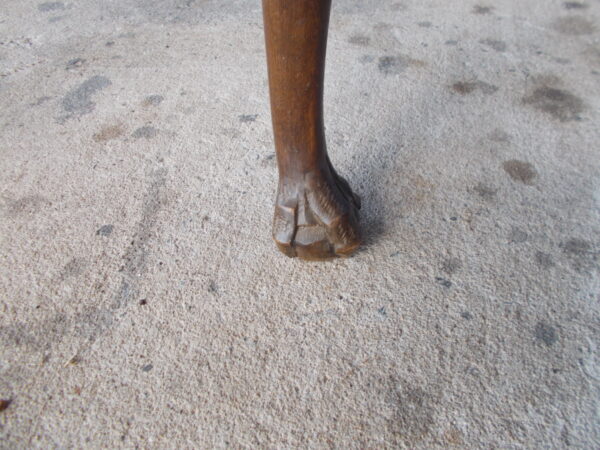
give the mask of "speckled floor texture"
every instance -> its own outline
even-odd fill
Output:
[[[79,0],[43,1],[3,0],[0,21],[0,448],[379,448],[433,449],[452,448],[600,448],[600,1],[535,0],[334,0],[327,60],[325,111],[329,152],[334,165],[362,197],[361,222],[366,243],[354,257],[325,263],[306,263],[278,253],[270,235],[277,178],[269,106],[260,0]]]

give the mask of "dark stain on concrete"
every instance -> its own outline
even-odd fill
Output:
[[[556,343],[558,339],[558,335],[555,328],[547,323],[542,321],[541,321],[536,324],[534,332],[535,339],[549,347]]]
[[[60,282],[70,278],[76,277],[82,274],[85,269],[87,262],[85,258],[74,257],[70,260],[63,268],[59,276]]]
[[[448,40],[443,44],[450,46],[456,46],[458,43],[458,41],[456,40]]]
[[[145,98],[143,102],[143,106],[158,106],[164,99],[164,97],[160,95],[154,94],[155,95],[150,95]]]
[[[132,137],[136,139],[144,138],[147,139],[151,139],[158,135],[158,130],[155,128],[151,126],[144,126],[139,128],[138,128],[132,133]]]
[[[389,430],[396,440],[407,443],[414,444],[424,439],[430,432],[434,424],[435,404],[435,400],[430,391],[403,382],[401,387],[396,387],[392,390],[389,402],[393,408],[393,416],[388,423]]]
[[[31,103],[30,106],[36,107],[34,106],[39,106],[51,99],[51,97],[47,96],[44,96],[37,98],[35,102]]]
[[[462,263],[460,259],[452,257],[451,257],[444,259],[441,266],[441,270],[445,273],[449,275],[451,275],[455,273],[462,267]]]
[[[557,19],[552,25],[552,28],[562,34],[576,36],[592,34],[597,31],[597,27],[592,21],[587,18],[579,16],[569,16]]]
[[[105,77],[100,75],[96,75],[88,79],[67,93],[63,99],[62,103],[63,109],[66,114],[62,119],[65,120],[92,112],[95,107],[95,103],[92,102],[92,96],[101,90],[111,85],[111,81]]]
[[[493,7],[489,6],[475,5],[472,10],[473,15],[474,14],[483,15],[490,14],[494,9]]]
[[[450,288],[452,286],[452,282],[442,277],[436,277],[435,279],[437,283],[446,288]]]
[[[77,69],[83,66],[86,61],[84,58],[77,57],[79,58],[75,58],[68,61],[65,68],[67,70],[72,70]]]
[[[117,124],[115,125],[108,125],[103,127],[99,132],[95,133],[92,137],[94,141],[99,143],[104,142],[118,138],[124,134],[125,130],[121,124]]]
[[[592,250],[592,246],[589,242],[582,239],[576,238],[570,238],[567,242],[563,244],[563,251],[568,254],[574,254],[572,255],[582,256],[587,254]]]
[[[141,370],[144,372],[148,372],[152,370],[153,369],[153,365],[151,364],[146,364],[148,365],[144,365]]]
[[[101,226],[96,232],[96,235],[106,237],[111,235],[115,227],[111,224]]]
[[[503,168],[508,175],[515,181],[517,181],[527,185],[533,185],[534,180],[536,179],[538,175],[536,170],[533,165],[527,162],[516,160],[508,160],[503,163]]]
[[[544,269],[548,269],[555,265],[550,254],[542,252],[543,251],[537,251],[535,254],[535,260],[538,265],[542,268]]]
[[[577,272],[581,272],[592,269],[596,265],[600,252],[594,251],[592,243],[583,239],[573,237],[565,242],[560,244],[564,255],[568,258],[572,266]]]
[[[507,48],[507,45],[504,41],[487,38],[488,39],[483,39],[479,41],[480,43],[489,47],[498,52],[505,52]]]
[[[242,115],[238,116],[239,121],[242,123],[246,123],[255,122],[258,116],[258,114],[254,114],[252,115],[248,114],[246,115]]]
[[[142,207],[142,216],[130,245],[123,257],[125,263],[123,267],[123,275],[133,279],[145,272],[147,255],[149,251],[149,244],[152,239],[157,222],[157,216],[159,212],[166,204],[166,197],[164,193],[164,188],[166,180],[166,170],[162,169],[155,172],[153,179],[145,196]]]
[[[563,65],[567,65],[571,63],[571,60],[567,59],[568,58],[557,57],[553,59],[556,63]]]
[[[129,304],[137,294],[137,284],[140,276],[147,271],[147,257],[152,242],[156,237],[156,229],[158,222],[158,213],[165,207],[167,200],[165,190],[166,170],[158,169],[152,175],[152,180],[142,202],[142,212],[130,245],[124,252],[124,263],[120,270],[121,276],[121,284],[114,294],[111,304],[104,306],[93,306],[84,308],[82,312],[68,318],[63,314],[57,314],[41,323],[22,322],[6,327],[0,327],[0,341],[15,346],[26,346],[36,350],[48,349],[54,343],[59,341],[65,336],[78,337],[86,340],[80,351],[84,350],[115,323],[117,312]]]
[[[370,43],[370,38],[367,36],[360,34],[353,34],[348,40],[349,43],[355,45],[365,47],[369,45]]]
[[[6,346],[11,346],[19,348],[24,347],[36,351],[47,349],[55,342],[61,339],[70,329],[66,314],[58,313],[40,322],[33,319],[14,322],[10,325],[0,326],[0,341]]]
[[[467,320],[471,320],[473,319],[473,315],[470,312],[466,311],[464,312],[462,312],[461,315],[462,318]]]
[[[433,26],[432,22],[426,21],[422,21],[417,23],[418,26],[424,28],[429,28]]]
[[[403,55],[396,55],[394,56],[384,56],[379,58],[378,63],[378,68],[381,73],[385,75],[394,75],[399,74],[403,72],[410,67],[423,67],[427,64],[423,61],[414,59],[410,57]]]
[[[393,74],[397,74],[402,72],[409,67],[409,63],[405,58],[401,57],[388,56],[384,56],[379,58],[378,67],[380,72],[386,75]]]
[[[60,21],[67,17],[66,15],[60,15],[62,16],[57,16],[51,17],[48,19],[48,23],[55,23]]]
[[[482,199],[489,200],[493,199],[496,195],[497,193],[497,189],[495,189],[483,183],[479,182],[473,189]]]
[[[51,202],[46,198],[39,195],[28,195],[15,200],[6,199],[5,203],[5,207],[8,217],[16,217],[34,214],[40,212],[43,208],[51,205]]]
[[[567,2],[563,2],[563,7],[568,10],[579,10],[586,9],[590,6],[589,5],[582,3],[574,1],[571,1]]]
[[[505,143],[509,142],[511,137],[508,133],[501,129],[497,128],[496,127],[488,136],[489,140],[500,143]]]
[[[48,12],[60,10],[64,10],[65,9],[65,5],[61,2],[45,2],[38,5],[38,10],[42,12]]]
[[[547,86],[542,86],[534,90],[532,94],[523,99],[523,103],[549,115],[560,122],[566,122],[580,120],[580,114],[584,111],[585,107],[584,103],[580,98],[565,90]]]
[[[509,234],[508,239],[510,243],[516,243],[518,244],[526,242],[528,239],[528,233],[518,228],[513,226],[510,233]]]
[[[452,90],[457,93],[463,95],[469,94],[477,90],[487,95],[494,94],[498,89],[498,87],[481,81],[461,81],[454,83],[451,87]]]

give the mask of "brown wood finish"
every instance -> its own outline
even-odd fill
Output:
[[[331,0],[263,0],[263,7],[272,118],[279,174],[279,181],[273,226],[273,236],[280,250],[287,255],[313,260],[327,259],[336,256],[348,256],[360,245],[358,221],[359,197],[354,194],[346,181],[336,173],[327,155],[323,115],[323,88],[327,37]]]

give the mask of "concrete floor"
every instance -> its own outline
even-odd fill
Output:
[[[600,448],[600,1],[535,0],[334,0],[326,77],[326,121],[331,160],[362,197],[365,246],[354,258],[319,264],[287,259],[276,251],[269,233],[277,178],[270,124],[261,11],[259,0],[109,0],[49,1],[3,0],[0,17],[0,400],[0,446],[7,448],[226,448]]]

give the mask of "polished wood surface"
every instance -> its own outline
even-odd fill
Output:
[[[317,260],[350,255],[360,244],[358,221],[359,198],[352,191],[346,181],[337,174],[328,158],[324,130],[323,105],[323,93],[326,47],[331,0],[263,0],[264,25],[266,41],[272,119],[279,174],[279,181],[273,226],[273,236],[280,250],[288,256],[297,256],[304,259]]]

